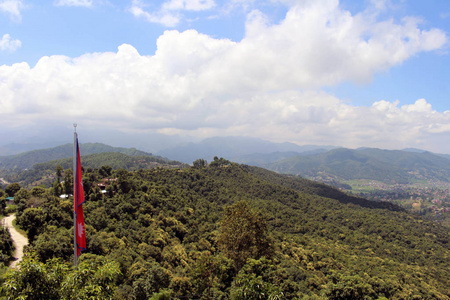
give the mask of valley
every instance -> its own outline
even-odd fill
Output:
[[[441,223],[445,226],[450,227],[450,183],[441,181],[424,181],[408,184],[394,184],[392,185],[381,182],[370,180],[354,180],[343,182],[352,188],[346,191],[367,199],[378,201],[387,201],[398,205],[413,213],[419,214],[433,220]]]

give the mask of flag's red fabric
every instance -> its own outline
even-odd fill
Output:
[[[85,229],[83,210],[82,205],[85,200],[83,187],[82,180],[81,166],[80,159],[80,154],[78,142],[78,139],[76,139],[76,168],[74,176],[75,176],[74,197],[74,207],[76,219],[76,233],[77,253],[77,257],[82,253],[80,252],[86,249]]]

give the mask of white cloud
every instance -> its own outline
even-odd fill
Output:
[[[91,7],[93,3],[93,0],[58,0],[53,3],[57,6],[67,6],[84,7]]]
[[[207,10],[212,8],[216,5],[215,4],[214,0],[170,0],[163,3],[162,8],[166,10],[189,10],[196,11]]]
[[[138,18],[143,18],[148,22],[155,23],[163,25],[167,27],[173,27],[177,25],[180,21],[180,17],[172,12],[168,11],[161,10],[156,12],[151,13],[145,10],[146,5],[140,0],[132,0],[132,6],[128,10],[131,14]]]
[[[174,27],[179,24],[184,17],[182,13],[184,11],[200,11],[207,10],[213,8],[215,4],[214,0],[171,0],[163,2],[161,6],[158,10],[150,12],[145,9],[150,6],[141,0],[133,0],[131,6],[129,10],[135,17],[142,18],[149,22],[163,25],[167,27]]]
[[[0,2],[0,11],[2,11],[10,15],[10,17],[13,21],[17,22],[21,22],[22,20],[21,10],[25,7],[22,0],[4,0]]]
[[[1,40],[0,41],[0,50],[2,51],[13,52],[20,48],[21,46],[22,45],[20,40],[16,39],[11,39],[11,36],[8,34],[4,34]]]
[[[421,30],[416,20],[406,19],[397,24],[392,20],[378,21],[341,10],[335,1],[321,1],[292,7],[283,21],[278,24],[269,24],[264,15],[256,10],[249,14],[245,38],[239,42],[213,38],[193,30],[183,31],[167,31],[158,38],[156,55],[142,56],[133,46],[124,44],[115,52],[87,54],[76,58],[60,56],[42,57],[34,68],[24,63],[0,67],[0,126],[12,126],[48,120],[63,123],[73,119],[88,126],[97,126],[129,130],[149,130],[165,133],[189,134],[204,137],[215,135],[240,135],[247,134],[277,141],[355,146],[445,148],[449,153],[450,125],[450,112],[436,112],[424,98],[400,107],[400,101],[377,101],[370,107],[354,107],[327,93],[319,90],[323,87],[351,80],[358,82],[370,80],[374,73],[390,68],[418,53],[438,49],[446,43],[446,35],[438,29]],[[147,17],[145,11],[136,6],[134,13]]]

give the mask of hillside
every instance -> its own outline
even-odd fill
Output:
[[[91,289],[75,289],[81,293],[88,291],[102,293],[103,298],[128,299],[147,299],[158,292],[174,299],[247,299],[251,294],[254,299],[367,299],[410,299],[414,298],[449,299],[450,273],[449,233],[443,227],[410,214],[391,204],[371,201],[347,195],[331,187],[292,176],[281,175],[259,168],[230,163],[225,160],[216,160],[208,166],[183,169],[155,169],[130,172],[122,170],[113,172],[111,176],[118,179],[107,188],[107,194],[101,194],[94,184],[103,177],[94,170],[84,173],[83,180],[87,201],[84,205],[88,250],[81,256],[82,264],[79,271],[47,259],[59,256],[70,264],[72,249],[70,200],[58,200],[47,195],[33,208],[19,205],[18,222],[32,234],[31,250],[37,254],[26,261],[28,267],[18,271],[12,278],[26,278],[27,271],[39,260],[47,264],[39,268],[50,272],[66,272],[57,278],[86,274],[97,274],[84,279]],[[66,291],[61,278],[60,283],[51,280],[52,292],[56,294]],[[11,289],[9,296],[19,296],[20,289]],[[73,282],[63,281],[70,287]],[[120,276],[113,270],[120,270]],[[34,215],[40,218],[29,219]]]
[[[72,157],[73,155],[73,144],[67,144],[51,148],[30,151],[15,155],[5,156],[0,156],[0,169],[9,169],[22,170],[30,168],[35,164],[55,160]],[[84,144],[80,144],[80,152],[84,155],[98,153],[113,152],[122,153],[131,156],[152,156],[152,154],[141,151],[134,148],[130,148],[114,147],[99,143],[86,143]],[[163,159],[162,157],[158,157],[158,159]]]
[[[419,152],[384,150],[369,148],[359,149],[355,150],[341,148],[331,150],[327,152],[308,156],[297,156],[265,165],[266,168],[282,173],[301,175],[315,178],[319,176],[324,178],[329,177],[337,180],[370,179],[388,183],[406,183],[416,180],[439,180],[449,182],[450,178],[450,160],[446,158],[427,152]]]
[[[165,168],[180,168],[187,167],[187,165],[176,161],[172,161],[158,156],[154,156],[149,154],[145,155],[137,155],[143,152],[132,149],[124,149],[123,151],[131,154],[127,154],[118,152],[113,152],[97,153],[81,156],[81,162],[85,168],[99,169],[103,166],[108,166],[114,169],[136,170],[143,169],[149,169],[158,167]],[[26,170],[0,170],[0,174],[7,182],[19,182],[22,186],[35,185],[43,185],[48,187],[52,185],[55,179],[55,169],[59,165],[66,169],[72,169],[73,165],[73,158],[70,157],[36,164],[31,168]],[[95,147],[91,149],[108,149],[108,147]],[[87,153],[89,148],[85,148]]]

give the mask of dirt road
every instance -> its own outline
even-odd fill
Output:
[[[15,214],[13,214],[9,216],[4,218],[5,224],[5,226],[9,229],[10,233],[15,245],[15,249],[14,260],[10,265],[10,267],[15,268],[16,266],[21,260],[23,256],[23,250],[24,246],[28,244],[28,239],[17,231],[13,226],[12,223],[15,218]]]

